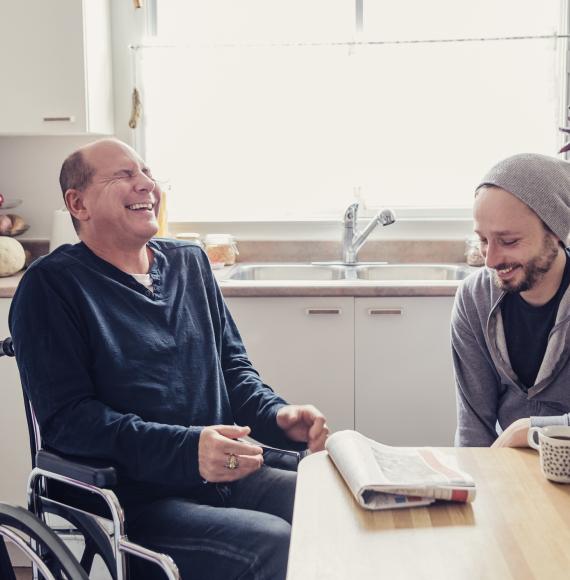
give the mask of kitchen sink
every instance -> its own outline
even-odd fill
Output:
[[[336,264],[289,263],[268,263],[258,264],[237,264],[228,275],[225,280],[238,281],[354,281],[457,281],[466,278],[474,269],[462,264],[399,264],[368,263],[351,266]]]

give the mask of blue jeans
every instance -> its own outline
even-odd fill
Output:
[[[164,498],[134,509],[127,517],[129,538],[151,549],[170,555],[178,566],[182,580],[197,580],[276,580],[285,579],[286,573],[296,481],[296,472],[265,466],[245,479],[228,484],[206,484],[192,498],[178,497]],[[139,580],[166,578],[156,565],[131,557],[130,577]]]

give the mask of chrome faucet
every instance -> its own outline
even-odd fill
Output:
[[[356,264],[356,257],[358,252],[370,234],[378,224],[385,226],[392,224],[396,221],[394,214],[390,209],[386,209],[382,210],[376,214],[360,233],[357,229],[357,220],[359,203],[355,202],[348,207],[344,216],[344,231],[342,253],[342,262],[347,265],[352,265]]]

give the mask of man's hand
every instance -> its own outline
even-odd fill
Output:
[[[326,439],[328,437],[329,431],[324,415],[312,405],[288,405],[281,408],[278,412],[276,418],[277,424],[291,440],[301,442],[307,442],[310,451],[314,452],[323,450]]]
[[[209,482],[228,482],[243,478],[258,470],[263,463],[263,450],[258,446],[235,439],[247,436],[251,428],[227,425],[206,426],[201,432],[198,449],[199,463],[199,471],[202,478]],[[231,455],[237,459],[237,465],[234,469],[229,468]],[[231,459],[233,463],[235,466],[235,459]]]
[[[491,446],[492,448],[505,447],[528,447],[527,436],[530,425],[530,418],[522,418],[512,423],[495,441]]]

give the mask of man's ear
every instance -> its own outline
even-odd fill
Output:
[[[89,215],[88,211],[83,202],[83,196],[82,192],[76,189],[68,189],[65,194],[65,200],[66,206],[69,211],[74,218],[80,221],[86,221],[89,219]]]

